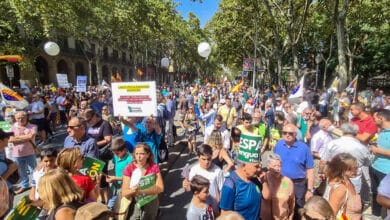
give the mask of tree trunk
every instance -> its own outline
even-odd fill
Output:
[[[340,79],[340,84],[342,89],[343,88],[347,85],[348,81],[348,70],[346,56],[346,30],[345,25],[347,12],[349,1],[350,0],[345,0],[341,11],[339,11],[338,6],[340,2],[339,0],[336,1],[334,12],[335,10],[334,18],[335,16],[336,33],[337,37],[338,53],[338,71]]]

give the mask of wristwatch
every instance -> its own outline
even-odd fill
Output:
[[[313,189],[307,189],[308,192],[314,193],[316,191]]]

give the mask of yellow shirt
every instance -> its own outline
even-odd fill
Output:
[[[237,116],[237,114],[235,109],[232,105],[230,108],[225,105],[224,105],[219,108],[218,113],[219,114],[222,116],[223,120],[224,123],[225,121],[227,125],[227,129],[231,129],[232,127],[233,121]],[[231,107],[231,111],[230,109]]]

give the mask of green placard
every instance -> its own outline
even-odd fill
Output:
[[[247,163],[257,163],[261,161],[261,152],[260,154],[261,148],[261,137],[256,135],[241,134],[240,139],[240,145],[238,154],[237,158],[240,162]]]
[[[138,185],[139,189],[142,190],[150,188],[154,186],[156,182],[156,178],[155,174],[151,174],[141,177],[140,181]],[[139,195],[141,196],[137,196],[136,199],[137,203],[136,204],[138,208],[140,208],[145,205],[157,198],[157,195],[144,195],[146,196]]]
[[[38,217],[41,211],[41,210],[34,206],[28,204],[31,203],[31,202],[28,197],[29,196],[26,196],[22,198],[16,207],[12,209],[12,210],[5,219],[8,220],[18,220],[35,219]]]
[[[97,159],[96,158],[86,157],[85,157],[83,161],[82,167],[79,171],[81,174],[90,176],[93,180],[98,174],[101,174],[105,165],[105,162]]]
[[[8,132],[11,130],[11,124],[7,121],[0,121],[0,127],[3,131]]]

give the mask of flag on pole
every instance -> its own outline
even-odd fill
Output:
[[[21,96],[17,93],[2,83],[0,83],[0,89],[1,97],[3,101],[6,105],[13,106],[18,109],[23,109],[27,107],[28,107],[29,103]]]
[[[110,86],[103,78],[101,85],[101,87],[106,88],[104,89],[110,88]]]
[[[304,76],[302,76],[300,80],[298,85],[296,86],[292,92],[292,93],[289,97],[289,99],[294,98],[302,97],[304,93]]]
[[[340,80],[337,76],[333,81],[329,89],[328,88],[328,92],[338,92],[338,89]]]
[[[235,93],[239,92],[241,88],[244,83],[244,79],[242,78],[239,83],[232,88],[230,92],[234,94]]]
[[[346,88],[345,90],[350,93],[352,93],[356,91],[358,79],[358,75],[355,76],[355,77]]]
[[[198,84],[195,84],[194,88],[192,90],[191,94],[193,94],[198,91]]]

